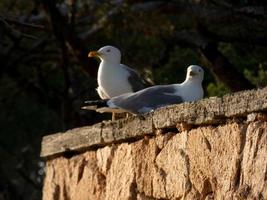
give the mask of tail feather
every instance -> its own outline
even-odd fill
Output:
[[[102,100],[91,100],[83,102],[86,104],[82,107],[82,109],[89,110],[93,110],[97,112],[104,113],[123,113],[128,112],[122,109],[116,108],[111,108],[107,105],[107,101],[108,103],[109,99],[104,99]]]
[[[102,100],[89,100],[84,102],[85,104],[85,106],[95,106],[96,108],[107,107],[108,107],[107,102],[109,99],[104,99]]]

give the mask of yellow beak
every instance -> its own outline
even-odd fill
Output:
[[[198,74],[193,71],[190,71],[189,74],[190,76],[194,76]]]
[[[99,57],[101,54],[97,51],[90,51],[88,55],[88,57]]]

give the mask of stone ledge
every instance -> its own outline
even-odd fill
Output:
[[[111,121],[103,122],[90,126],[73,129],[63,133],[59,133],[43,137],[41,152],[41,157],[46,158],[57,156],[65,152],[83,151],[92,148],[119,142],[136,140],[148,135],[153,135],[157,129],[164,129],[174,127],[179,123],[183,123],[195,125],[203,125],[224,123],[228,118],[245,117],[250,113],[267,111],[267,87],[263,88],[264,89],[245,91],[236,93],[230,95],[226,95],[222,98],[214,97],[209,98],[196,102],[179,104],[156,110],[156,111],[145,116],[145,120],[135,117],[131,117],[127,119],[123,119],[112,122]]]

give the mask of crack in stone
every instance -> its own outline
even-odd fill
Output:
[[[57,184],[55,184],[55,188],[52,194],[53,200],[59,200],[60,198],[60,186]]]
[[[208,139],[206,139],[208,138],[204,136],[204,141],[206,145],[208,150],[209,150],[210,153],[212,148],[211,145]]]
[[[264,129],[260,128],[256,131],[258,132],[257,137],[256,145],[255,146],[255,150],[253,154],[253,158],[256,158],[258,152],[259,142],[261,141],[263,134],[263,130]]]
[[[71,199],[68,194],[69,189],[68,191],[67,186],[64,178],[62,191],[63,199],[66,200],[71,200]]]
[[[136,176],[134,173],[134,177],[132,183],[130,185],[130,195],[129,199],[134,200],[138,199],[137,198],[137,185],[136,180]]]
[[[247,133],[248,125],[249,124],[245,124],[241,129],[240,134],[240,141],[241,141],[240,145],[240,149],[238,153],[238,159],[236,161],[236,171],[234,177],[234,191],[236,191],[240,186],[242,179],[242,170],[243,154],[246,142]]]
[[[143,192],[137,192],[137,196],[138,194],[141,198],[142,196],[142,199],[151,200],[169,200],[166,198],[158,198],[151,196],[147,195]]]
[[[206,197],[212,194],[213,194],[212,186],[211,182],[209,178],[208,178],[204,180],[203,187],[201,193],[200,193],[202,197],[201,199],[204,200],[206,199]]]
[[[235,125],[233,132],[238,131],[238,135],[233,137],[238,146],[234,148],[234,152],[238,151],[234,154],[235,162],[233,167],[235,171],[231,171],[230,184],[230,188],[228,192],[238,199],[245,199],[251,195],[254,190],[250,185],[243,184],[243,165],[246,159],[244,152],[245,148],[249,150],[251,154],[250,159],[257,158],[262,154],[257,154],[261,147],[265,132],[263,132],[262,126],[258,127],[262,123],[254,122],[250,123],[243,123],[239,124],[237,129]],[[164,162],[165,159],[158,155],[167,153],[162,151],[166,146],[175,134],[166,134],[153,136],[151,140],[154,140],[155,144],[150,145],[149,141],[143,135],[134,139],[143,140],[144,147],[142,145],[140,152],[145,148],[148,148],[144,151],[149,151],[149,155],[153,155],[153,158],[150,158],[148,166],[156,167],[154,172],[157,176],[157,181],[161,181],[160,189],[158,193],[156,186],[154,187],[154,179],[150,182],[144,182],[141,184],[149,184],[150,191],[144,190],[146,192],[138,191],[137,188],[137,179],[138,171],[135,171],[133,181],[131,178],[130,189],[130,199],[137,199],[138,195],[145,199],[157,200],[171,198],[168,196],[169,188],[166,184],[168,180],[169,173],[168,168],[161,168],[159,163]],[[178,141],[180,149],[178,151],[178,156],[181,156],[181,160],[179,157],[179,165],[184,166],[184,178],[182,178],[183,185],[183,189],[179,195],[178,199],[186,199],[192,196],[192,194],[202,200],[212,198],[220,188],[218,189],[214,180],[209,176],[203,173],[208,178],[204,180],[202,190],[197,190],[196,188],[197,184],[194,175],[195,166],[191,159],[192,159],[189,144],[187,140],[187,134],[182,133],[182,138],[184,139]],[[52,187],[53,191],[52,196],[55,200],[63,198],[68,200],[72,195],[69,190],[71,189],[73,182],[69,182],[68,177],[72,175],[69,171],[69,176],[63,175],[63,183],[60,181],[60,185],[56,184],[59,178],[56,169],[60,162],[54,162],[50,163],[47,163],[46,167],[50,170],[50,176],[49,180],[53,183]],[[101,172],[102,168],[96,164],[96,168],[93,170],[101,191],[102,196],[106,195],[105,187],[106,185],[106,176]],[[118,140],[117,143],[113,144],[107,155],[100,155],[107,159],[105,169],[108,173],[112,164],[116,150],[120,145],[121,140]],[[79,183],[84,175],[84,170],[86,164],[83,159],[75,168],[78,167],[77,183]],[[211,146],[212,138],[208,137],[208,138],[203,135],[204,143],[204,148],[215,151],[216,146]],[[255,194],[255,198],[263,199],[263,195],[260,193]],[[267,179],[267,170],[263,171],[263,175],[266,181]],[[72,166],[71,160],[76,160],[74,159],[68,159],[67,165]],[[103,130],[101,126],[100,136],[103,141]],[[116,126],[113,125],[112,134],[116,133]],[[136,159],[139,159],[138,154],[135,156],[131,149],[131,157],[136,156]],[[145,168],[143,173],[145,177],[149,168]],[[154,193],[159,197],[163,196],[165,198],[159,198],[153,197]],[[163,160],[157,163],[157,157]],[[253,138],[247,136],[254,133]],[[220,177],[218,180],[219,184],[222,184]],[[257,123],[254,128],[253,123]],[[252,126],[249,131],[248,128],[249,126]],[[135,140],[129,142],[130,145]],[[171,155],[173,149],[170,148]],[[142,170],[138,166],[137,170]],[[231,142],[231,138],[230,136],[229,142]],[[176,147],[175,152],[177,152],[177,146]],[[128,186],[126,191],[129,191]],[[152,136],[149,134],[148,138]],[[210,129],[213,129],[211,125]],[[125,143],[126,141],[121,141]]]
[[[166,184],[167,172],[166,174],[165,170],[158,166],[156,161],[157,157],[158,156],[160,152],[155,156],[154,163],[153,161],[155,168],[156,172],[159,173],[160,177],[162,178],[164,189],[164,194],[165,192],[164,196],[167,196],[167,191]]]
[[[108,157],[107,162],[106,170],[109,171],[110,168],[114,157],[115,151],[117,150],[118,146],[117,145],[113,145],[109,148],[111,148],[110,156]]]
[[[77,185],[79,183],[83,176],[84,170],[85,167],[88,162],[83,158],[82,162],[78,167],[78,172],[77,181]]]
[[[192,188],[192,184],[189,175],[190,177],[190,164],[188,155],[187,155],[183,149],[179,149],[179,152],[181,156],[184,160],[184,163],[186,168],[185,181],[184,186],[184,190],[183,199],[188,195]]]

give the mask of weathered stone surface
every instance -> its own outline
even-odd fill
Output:
[[[223,98],[213,97],[206,99],[193,103],[187,103],[176,105],[171,106],[164,108],[156,110],[153,114],[153,122],[155,128],[159,128],[174,127],[177,123],[181,122],[185,122],[189,124],[214,124],[223,123],[223,120],[230,117],[245,117],[249,113],[263,111],[267,111],[267,87],[259,90],[252,90],[243,92],[239,92],[229,95],[225,95]]]
[[[97,160],[96,157],[95,152],[87,152],[81,156],[77,156],[73,157],[69,160],[65,158],[61,157],[51,161],[47,161],[46,168],[46,179],[43,190],[43,199],[49,199],[53,200],[60,199],[64,200],[71,199],[79,200],[96,199],[103,199],[105,196],[105,183],[106,179],[104,177],[100,172],[96,164]]]
[[[267,122],[256,122],[250,124],[247,131],[246,137],[246,141],[244,147],[242,161],[240,168],[239,192],[241,192],[244,187],[246,189],[246,193],[243,192],[243,196],[246,195],[251,198],[260,199],[267,199]]]
[[[46,176],[43,191],[43,200],[102,199],[126,199],[150,200],[157,199],[198,199],[202,200],[215,199],[233,199],[237,200],[250,199],[267,199],[267,88],[259,90],[248,91],[225,96],[221,98],[210,98],[194,103],[187,103],[164,108],[146,116],[144,120],[133,117],[112,122],[103,122],[90,127],[84,127],[53,135],[44,137],[41,155],[48,159],[46,165]],[[65,152],[76,152],[67,154]]]
[[[166,199],[267,199],[267,121],[255,120],[247,122],[230,122],[219,125],[203,125],[180,133],[170,132],[163,134],[157,134],[129,143],[119,143],[89,151],[70,158],[60,157],[47,161],[46,170],[46,176],[43,195],[43,200],[94,199],[137,199],[141,200]]]
[[[59,133],[52,135],[44,136],[42,142],[41,157],[49,158],[57,156],[66,152],[72,152],[70,151],[81,152],[93,148],[127,140],[136,139],[144,136],[144,134],[152,134],[153,132],[152,117],[144,120],[137,118],[131,117],[127,119],[122,119],[114,122],[110,121],[101,122],[93,126],[89,126],[78,128],[73,129],[68,131],[64,133]]]
[[[63,153],[67,151],[73,151],[86,150],[89,146],[100,145],[102,141],[101,132],[101,124],[97,124],[97,125],[90,127],[85,127],[73,129],[64,133],[59,133],[52,135],[43,137],[42,144],[41,156],[45,155],[48,156],[56,156]]]
[[[225,123],[227,119],[231,118],[242,117],[246,118],[247,114],[255,112],[263,112],[267,111],[267,87],[259,90],[254,90],[236,93],[231,95],[227,95],[221,98],[214,97],[191,103],[187,103],[175,105],[160,109],[151,114],[146,115],[144,120],[137,117],[132,117],[128,119],[123,119],[112,122],[104,122],[88,127],[82,127],[65,132],[44,137],[42,143],[41,157],[48,158],[57,156],[67,151],[71,151],[82,152],[97,147],[108,145],[112,143],[117,143],[132,140],[130,141],[141,139],[146,135],[155,135],[155,129],[164,129],[176,126],[178,124],[188,125],[221,124]],[[182,131],[184,127],[191,127],[189,126],[182,126]]]
[[[127,144],[122,144],[120,145],[119,145],[114,154],[111,165],[106,178],[106,195],[105,199],[108,200],[115,200],[120,199],[122,200],[131,199],[137,196],[134,190],[135,188],[134,174],[133,161],[131,149],[131,145]]]

